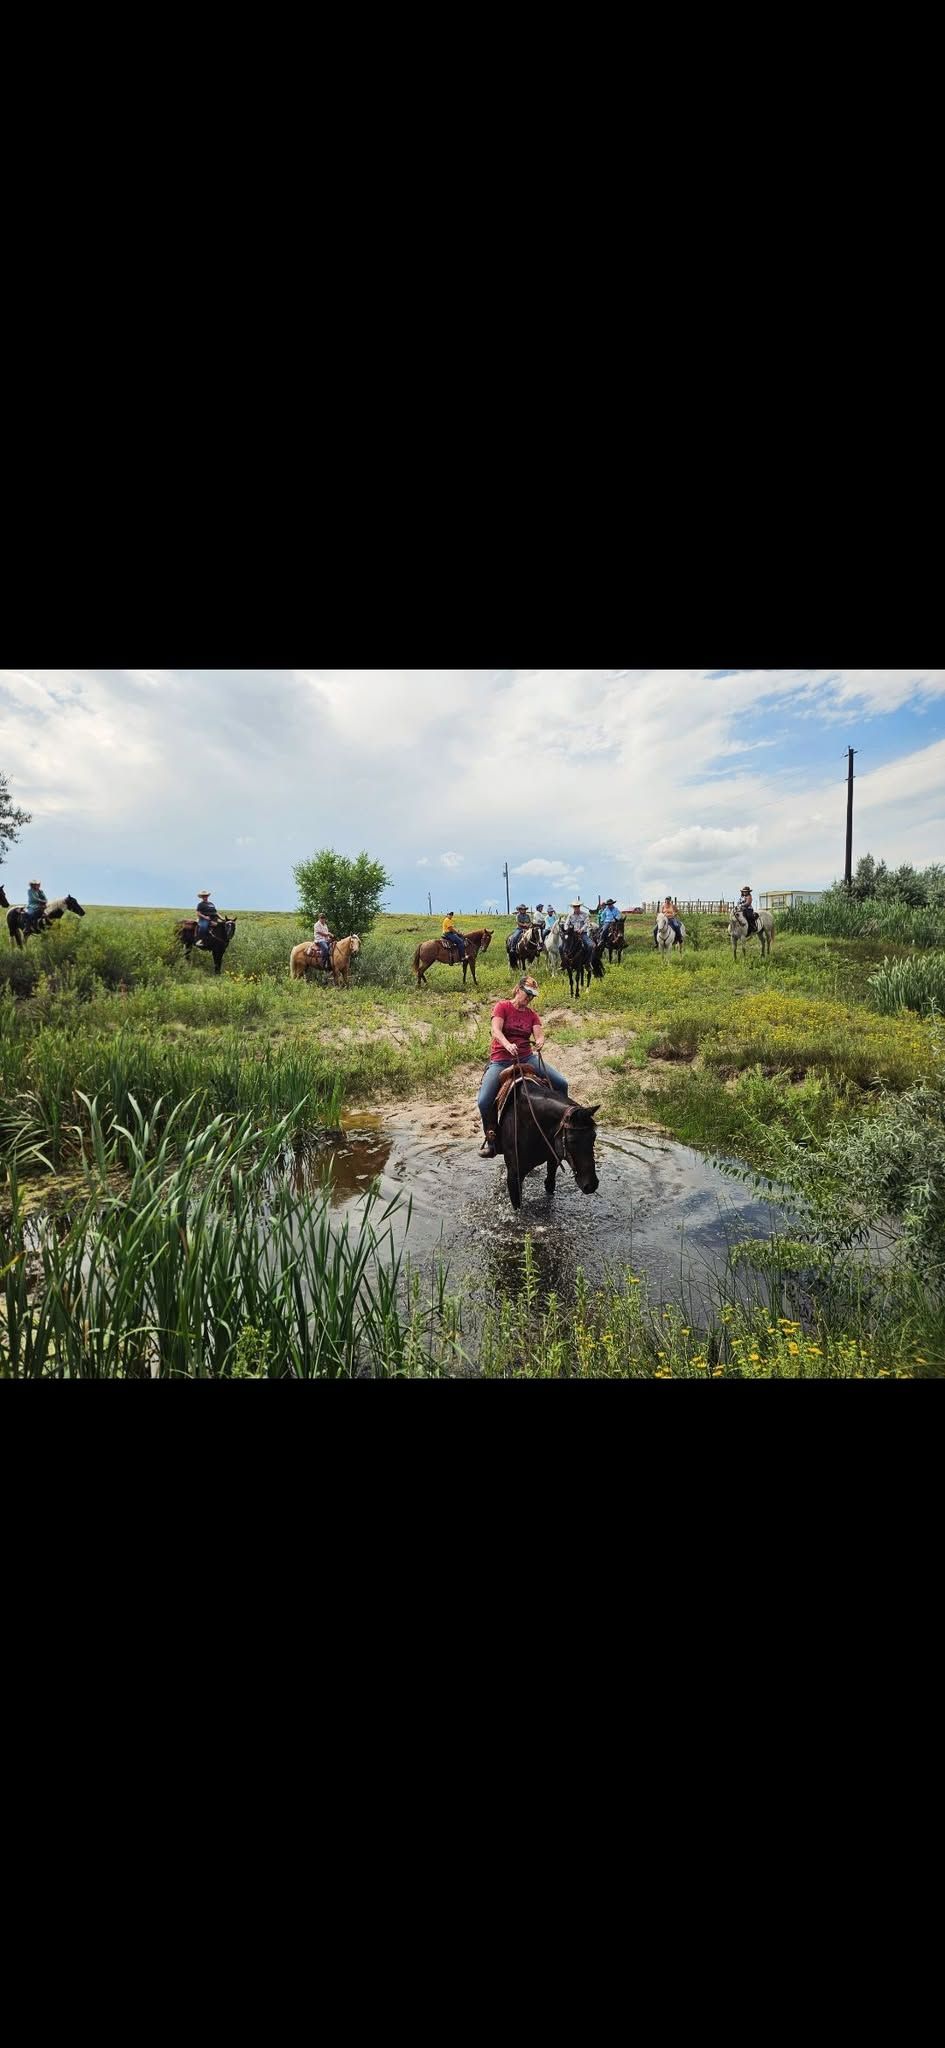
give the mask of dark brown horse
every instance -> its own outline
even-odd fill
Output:
[[[542,957],[543,949],[543,935],[542,928],[535,924],[519,928],[508,935],[505,942],[510,964],[513,970],[533,963]]]
[[[413,961],[413,969],[417,977],[417,988],[428,986],[425,977],[426,969],[439,961],[450,966],[457,964],[458,956],[439,939],[435,938],[418,944]],[[484,929],[477,931],[458,934],[463,938],[465,948],[462,961],[464,987],[466,982],[467,966],[471,971],[474,985],[478,986],[475,965],[478,954],[488,949],[493,934],[492,930]]]
[[[509,1198],[514,1209],[521,1207],[522,1179],[544,1163],[546,1169],[545,1188],[548,1195],[553,1195],[559,1165],[568,1164],[582,1193],[594,1193],[598,1186],[594,1157],[595,1128],[594,1117],[598,1105],[584,1108],[529,1077],[510,1086],[504,1103],[499,1097],[498,1149],[505,1160]]]
[[[592,974],[597,978],[605,978],[599,949],[592,946],[592,954],[589,960],[580,934],[574,930],[565,932],[562,942],[560,954],[561,965],[568,973],[571,997],[580,995],[585,979],[590,989]]]
[[[597,949],[602,956],[605,950],[611,965],[616,952],[618,964],[620,964],[625,944],[625,919],[621,917],[607,925],[597,938]]]
[[[213,957],[215,974],[220,975],[223,957],[235,933],[237,919],[221,917],[211,928],[199,949],[209,952]],[[177,922],[175,929],[176,934],[185,951],[186,958],[190,959],[197,944],[197,921],[195,917]]]
[[[62,918],[66,910],[80,917],[85,917],[84,909],[71,894],[48,903],[37,926],[30,920],[23,906],[7,907],[7,925],[11,943],[21,949],[26,940],[47,928],[52,923]]]
[[[0,908],[5,909],[9,908],[8,898],[7,897],[3,885],[0,883]]]

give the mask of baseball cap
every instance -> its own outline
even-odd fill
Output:
[[[524,991],[529,995],[535,997],[540,994],[539,986],[534,977],[526,975],[520,978],[516,986]]]

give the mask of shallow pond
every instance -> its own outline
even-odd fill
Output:
[[[542,1288],[570,1298],[579,1266],[591,1284],[621,1277],[626,1268],[648,1275],[650,1299],[679,1302],[696,1322],[710,1321],[722,1294],[732,1299],[731,1248],[744,1239],[767,1238],[790,1225],[785,1213],[719,1171],[703,1155],[656,1134],[600,1127],[595,1152],[600,1187],[594,1195],[581,1194],[568,1170],[559,1173],[554,1198],[547,1198],[541,1170],[525,1179],[521,1211],[511,1209],[502,1162],[478,1159],[478,1140],[423,1136],[369,1113],[355,1113],[292,1171],[294,1186],[311,1188],[330,1172],[333,1206],[340,1217],[354,1215],[375,1180],[384,1199],[411,1197],[412,1207],[408,1230],[406,1208],[390,1220],[395,1244],[405,1244],[413,1266],[432,1267],[438,1258],[447,1264],[451,1289],[472,1278],[490,1291],[514,1289],[520,1281],[525,1234],[531,1235]],[[738,1280],[738,1292],[764,1293],[760,1275],[744,1273]]]

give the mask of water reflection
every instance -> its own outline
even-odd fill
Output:
[[[329,1191],[332,1208],[342,1207],[365,1195],[373,1182],[382,1176],[390,1156],[393,1143],[392,1134],[375,1130],[365,1131],[335,1130],[319,1134],[318,1139],[293,1147],[288,1173],[289,1183],[295,1195],[312,1194],[324,1187]]]

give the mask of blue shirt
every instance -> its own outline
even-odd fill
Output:
[[[605,906],[599,914],[598,923],[598,929],[604,929],[612,922],[619,921],[619,914],[617,910]]]

